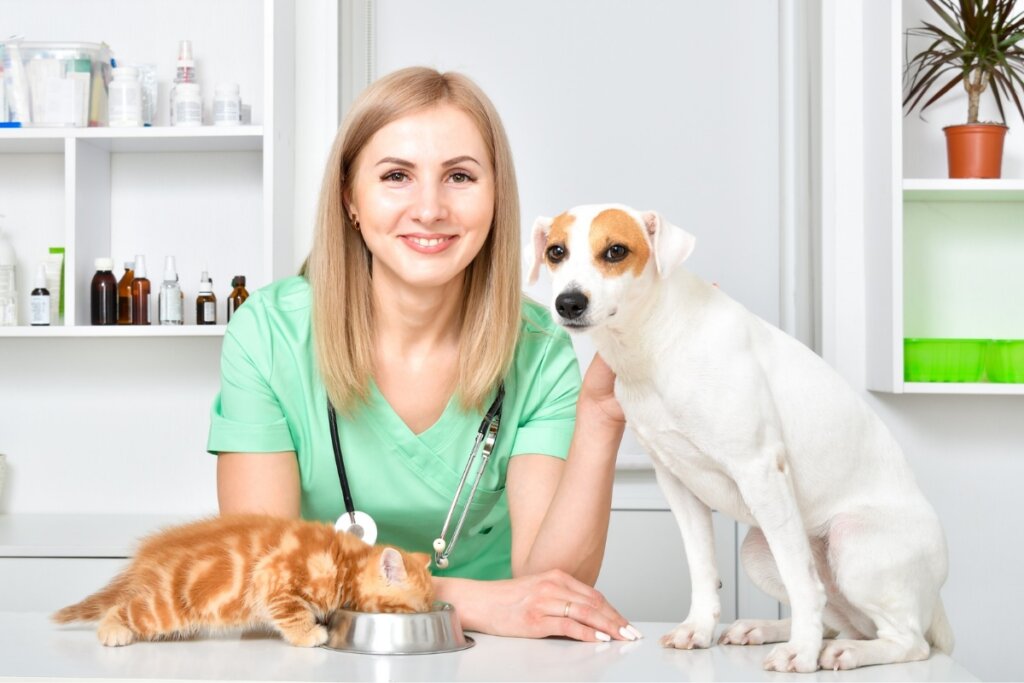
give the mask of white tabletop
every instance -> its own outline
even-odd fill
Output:
[[[373,656],[291,647],[272,635],[234,633],[188,641],[137,643],[123,648],[106,648],[97,641],[94,628],[87,625],[56,626],[44,614],[0,612],[0,678],[218,680],[286,681],[670,681],[693,680],[716,681],[879,681],[971,681],[978,680],[948,657],[940,654],[922,662],[871,667],[845,672],[784,675],[762,671],[761,664],[770,646],[716,646],[708,650],[688,651],[662,649],[657,638],[675,625],[664,623],[636,623],[647,637],[637,642],[585,643],[555,639],[531,640],[469,634],[477,645],[461,652],[418,656]]]

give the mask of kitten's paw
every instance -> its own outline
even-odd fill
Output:
[[[135,640],[135,634],[126,626],[118,622],[106,621],[98,626],[97,633],[98,637],[102,644],[106,646],[122,646],[132,644]]]
[[[786,641],[789,637],[789,622],[776,620],[737,620],[723,632],[718,640],[719,644],[744,645],[758,645]]]
[[[701,649],[710,647],[712,640],[715,625],[714,621],[700,622],[688,620],[682,623],[661,638],[660,642],[663,647],[682,649]]]
[[[775,646],[764,661],[763,668],[768,671],[810,673],[818,670],[818,663],[820,648],[820,644],[803,644],[790,641]]]
[[[300,632],[294,630],[283,633],[284,637],[290,644],[300,647],[316,647],[322,645],[328,641],[328,632],[326,627],[318,624],[307,630]]]

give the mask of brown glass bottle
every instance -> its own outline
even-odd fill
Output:
[[[196,301],[196,323],[199,325],[212,325],[217,323],[217,314],[216,307],[217,301],[212,289],[212,281],[209,277],[207,272],[203,271],[200,284],[200,291]]]
[[[90,297],[91,325],[113,325],[118,323],[118,283],[112,272],[113,260],[109,258],[97,258],[95,262],[96,272],[91,282]]]
[[[151,283],[146,277],[146,270],[145,257],[137,254],[135,262],[135,276],[131,285],[131,301],[132,325],[150,325],[150,297]]]
[[[117,285],[118,311],[118,316],[117,323],[120,325],[128,325],[132,323],[131,292],[131,284],[134,277],[134,261],[126,261],[124,265],[126,270]]]
[[[232,313],[242,305],[249,295],[245,288],[246,280],[246,276],[235,276],[232,280],[233,289],[227,301],[227,321],[230,322]]]

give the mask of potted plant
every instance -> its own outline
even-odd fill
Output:
[[[932,88],[941,82],[941,86],[919,108],[922,112],[961,82],[968,93],[968,115],[966,124],[945,127],[950,178],[1000,178],[1003,144],[1007,129],[1003,100],[1012,100],[1023,120],[1022,96],[1024,92],[1024,12],[1014,13],[1016,0],[925,0],[941,19],[938,25],[923,21],[923,26],[907,30],[907,35],[927,38],[931,42],[909,61],[904,72],[905,96],[903,103],[907,114],[921,103]],[[978,112],[981,95],[990,85],[1002,122],[978,122]]]

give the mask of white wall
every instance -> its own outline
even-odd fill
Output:
[[[881,43],[879,27],[863,21],[864,1],[830,0],[824,4],[822,31],[824,49],[823,74],[824,141],[823,172],[823,337],[825,358],[858,390],[887,423],[902,446],[924,492],[936,508],[946,530],[950,557],[950,576],[942,594],[958,643],[953,657],[982,680],[1019,680],[1024,669],[1020,663],[1016,616],[1024,605],[1024,589],[1020,580],[1020,565],[1024,562],[1019,527],[1024,518],[1019,501],[1020,482],[1024,481],[1024,396],[946,396],[874,394],[865,389],[866,262],[872,256],[864,251],[864,153],[874,142],[864,131],[862,112],[874,102],[884,99],[885,82],[864,82],[862,67],[863,52]],[[1019,168],[1019,158],[1010,165]]]

